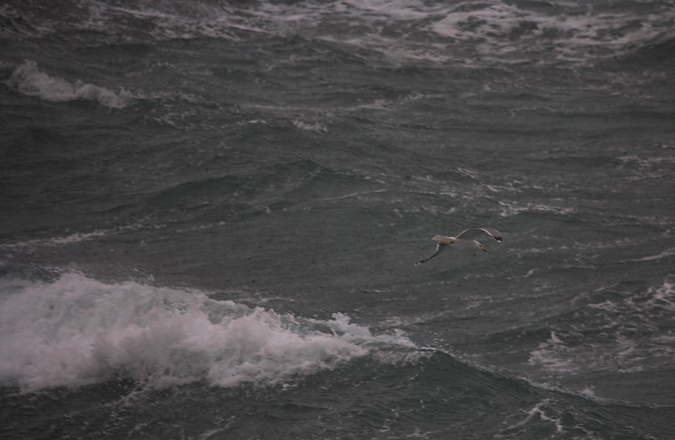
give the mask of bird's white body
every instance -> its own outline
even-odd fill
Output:
[[[482,246],[477,240],[473,239],[466,239],[462,238],[445,236],[438,235],[432,238],[437,241],[439,245],[444,246],[448,246],[452,244],[453,248],[465,250],[486,250]]]
[[[437,235],[432,239],[438,242],[435,253],[429,256],[416,262],[415,266],[425,262],[438,255],[441,251],[447,247],[452,247],[461,250],[473,251],[478,250],[487,251],[474,237],[478,236],[485,233],[501,243],[502,237],[500,232],[491,228],[473,228],[463,231],[455,237]]]

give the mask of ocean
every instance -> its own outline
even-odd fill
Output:
[[[675,0],[258,0],[4,0],[0,12],[0,439],[533,439],[675,440]],[[454,236],[469,228],[494,228],[504,237],[500,243],[485,233],[476,238],[487,252],[446,247],[436,258],[414,266],[436,250],[435,235]]]

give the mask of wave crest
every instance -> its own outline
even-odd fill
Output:
[[[52,102],[67,102],[81,100],[95,102],[102,106],[114,109],[120,109],[126,107],[133,99],[133,95],[123,89],[116,93],[105,88],[79,81],[72,83],[64,79],[51,76],[39,70],[37,64],[33,61],[26,61],[13,72],[6,84],[25,95]]]
[[[228,301],[216,301],[203,293],[154,287],[135,283],[107,284],[70,272],[52,283],[0,279],[0,386],[19,386],[26,392],[54,386],[77,386],[104,382],[119,376],[127,377],[151,387],[162,387],[202,381],[218,386],[229,387],[247,383],[266,385],[279,383],[295,376],[333,369],[346,362],[371,353],[375,347],[393,346],[414,347],[402,334],[373,336],[367,328],[350,323],[347,315],[335,314],[331,320],[302,319]],[[407,362],[407,353],[401,353],[401,362]],[[381,357],[383,362],[391,362],[388,354]]]

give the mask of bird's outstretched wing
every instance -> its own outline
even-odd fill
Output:
[[[446,247],[440,244],[437,244],[436,250],[434,253],[427,257],[417,261],[415,264],[415,266],[422,264],[435,257]]]
[[[490,235],[496,240],[500,242],[502,241],[502,236],[500,232],[495,229],[491,228],[473,228],[462,231],[457,237],[458,238],[473,239],[478,236],[484,233]]]

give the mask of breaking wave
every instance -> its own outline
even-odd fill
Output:
[[[347,316],[336,313],[331,320],[305,319],[232,302],[211,300],[205,293],[154,287],[131,282],[106,284],[75,273],[67,273],[51,283],[4,278],[0,283],[0,386],[19,386],[26,392],[54,386],[79,386],[107,381],[116,377],[127,377],[151,387],[163,387],[202,381],[218,386],[229,387],[247,383],[267,385],[323,370],[329,370],[349,361],[378,351],[376,347],[391,346],[415,347],[402,334],[374,336],[367,327],[352,324]],[[395,362],[396,356],[389,353],[381,357],[384,362]]]
[[[117,93],[102,87],[82,82],[78,80],[73,83],[61,78],[52,76],[41,71],[34,61],[26,61],[14,71],[5,84],[25,95],[51,102],[90,101],[112,109],[120,109],[126,107],[133,99],[132,94],[122,89]]]

